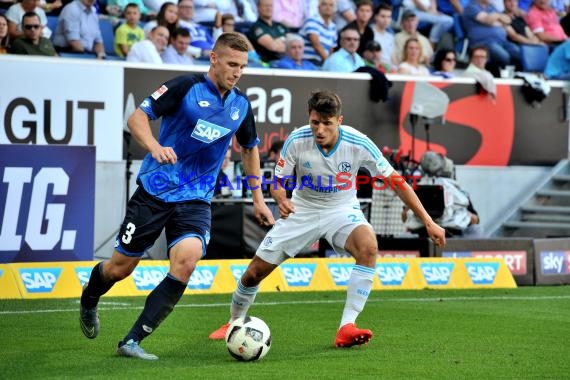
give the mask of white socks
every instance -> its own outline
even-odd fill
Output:
[[[355,323],[357,317],[363,309],[373,285],[373,280],[375,273],[375,269],[359,265],[355,265],[351,273],[347,289],[347,298],[340,324],[341,327],[348,323]]]
[[[259,288],[259,286],[253,287],[246,287],[241,284],[241,281],[238,280],[237,284],[237,288],[234,292],[232,297],[232,301],[230,311],[231,316],[230,323],[237,319],[246,315],[249,308],[254,301]]]

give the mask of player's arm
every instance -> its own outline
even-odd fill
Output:
[[[242,146],[241,151],[243,167],[245,172],[248,177],[248,185],[250,190],[251,188],[254,211],[254,215],[261,224],[267,226],[273,225],[275,221],[271,212],[267,206],[264,200],[263,194],[261,190],[261,184],[260,163],[258,147],[247,148]]]
[[[445,230],[434,222],[421,203],[414,191],[400,174],[395,171],[394,170],[388,178],[390,182],[391,189],[393,189],[406,206],[411,209],[418,218],[423,222],[430,237],[437,246],[441,247],[445,245]]]
[[[279,207],[280,217],[285,220],[289,215],[295,211],[294,206],[290,199],[287,197],[287,193],[284,184],[285,179],[281,177],[276,177],[276,179],[272,185],[270,189],[271,195]]]
[[[147,114],[138,107],[129,117],[127,123],[128,127],[136,141],[145,149],[150,152],[153,158],[158,162],[162,164],[167,163],[175,164],[177,160],[177,156],[172,147],[162,147],[153,135]]]

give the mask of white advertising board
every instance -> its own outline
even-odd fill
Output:
[[[96,161],[122,161],[123,101],[123,67],[105,62],[86,60],[26,57],[26,59],[4,56],[0,61],[0,144],[77,145],[96,145]]]

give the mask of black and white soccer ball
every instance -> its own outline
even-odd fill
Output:
[[[271,346],[271,336],[270,329],[264,321],[256,317],[248,316],[235,320],[229,327],[225,339],[229,353],[236,359],[240,361],[253,361],[262,359],[267,353]]]

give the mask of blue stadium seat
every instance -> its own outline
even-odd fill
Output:
[[[58,20],[58,16],[48,15],[47,18],[47,22],[46,26],[52,31],[51,39],[53,42],[53,38],[54,38]]]
[[[542,73],[544,72],[549,55],[549,51],[547,45],[521,45],[521,60],[522,70],[525,72],[529,72]]]
[[[117,55],[114,49],[114,27],[110,20],[106,18],[99,18],[99,25],[101,30],[105,52],[109,56],[117,56]]]

